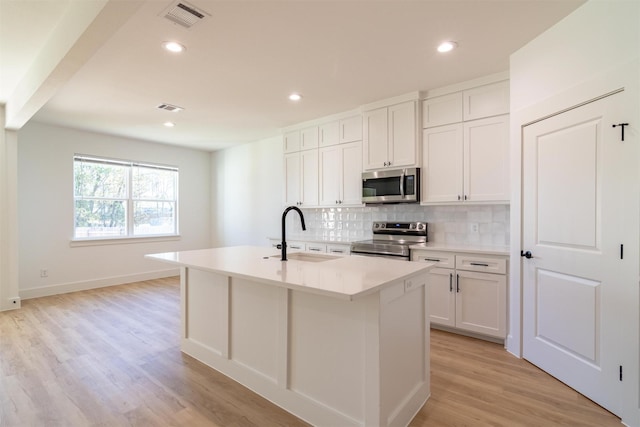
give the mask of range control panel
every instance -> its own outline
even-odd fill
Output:
[[[419,236],[427,234],[427,223],[423,222],[373,222],[372,227],[374,234],[386,234],[409,235]]]

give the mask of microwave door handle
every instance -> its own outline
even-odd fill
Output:
[[[405,197],[404,186],[405,176],[405,172],[403,168],[402,173],[400,179],[400,190],[401,198],[404,199]]]

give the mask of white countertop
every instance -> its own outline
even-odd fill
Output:
[[[508,246],[489,246],[454,244],[430,242],[422,244],[418,244],[410,246],[410,250],[434,250],[448,252],[474,253],[479,254],[509,256],[510,251]]]
[[[243,278],[267,284],[329,296],[342,299],[351,300],[380,290],[394,282],[431,268],[435,264],[427,263],[418,263],[375,257],[365,257],[357,256],[335,257],[324,255],[329,260],[320,262],[313,262],[290,259],[284,263],[280,259],[280,250],[268,247],[238,246],[145,255],[148,258],[185,267]],[[288,256],[298,253],[317,258],[323,255],[289,251]]]

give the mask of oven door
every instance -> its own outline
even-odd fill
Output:
[[[415,203],[419,202],[419,195],[420,177],[419,168],[409,168],[405,169],[387,170],[362,173],[362,199],[363,203]]]

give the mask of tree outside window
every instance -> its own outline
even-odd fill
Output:
[[[76,155],[74,159],[74,238],[81,239],[120,237],[135,237],[177,234],[177,195],[178,169],[173,167]]]

